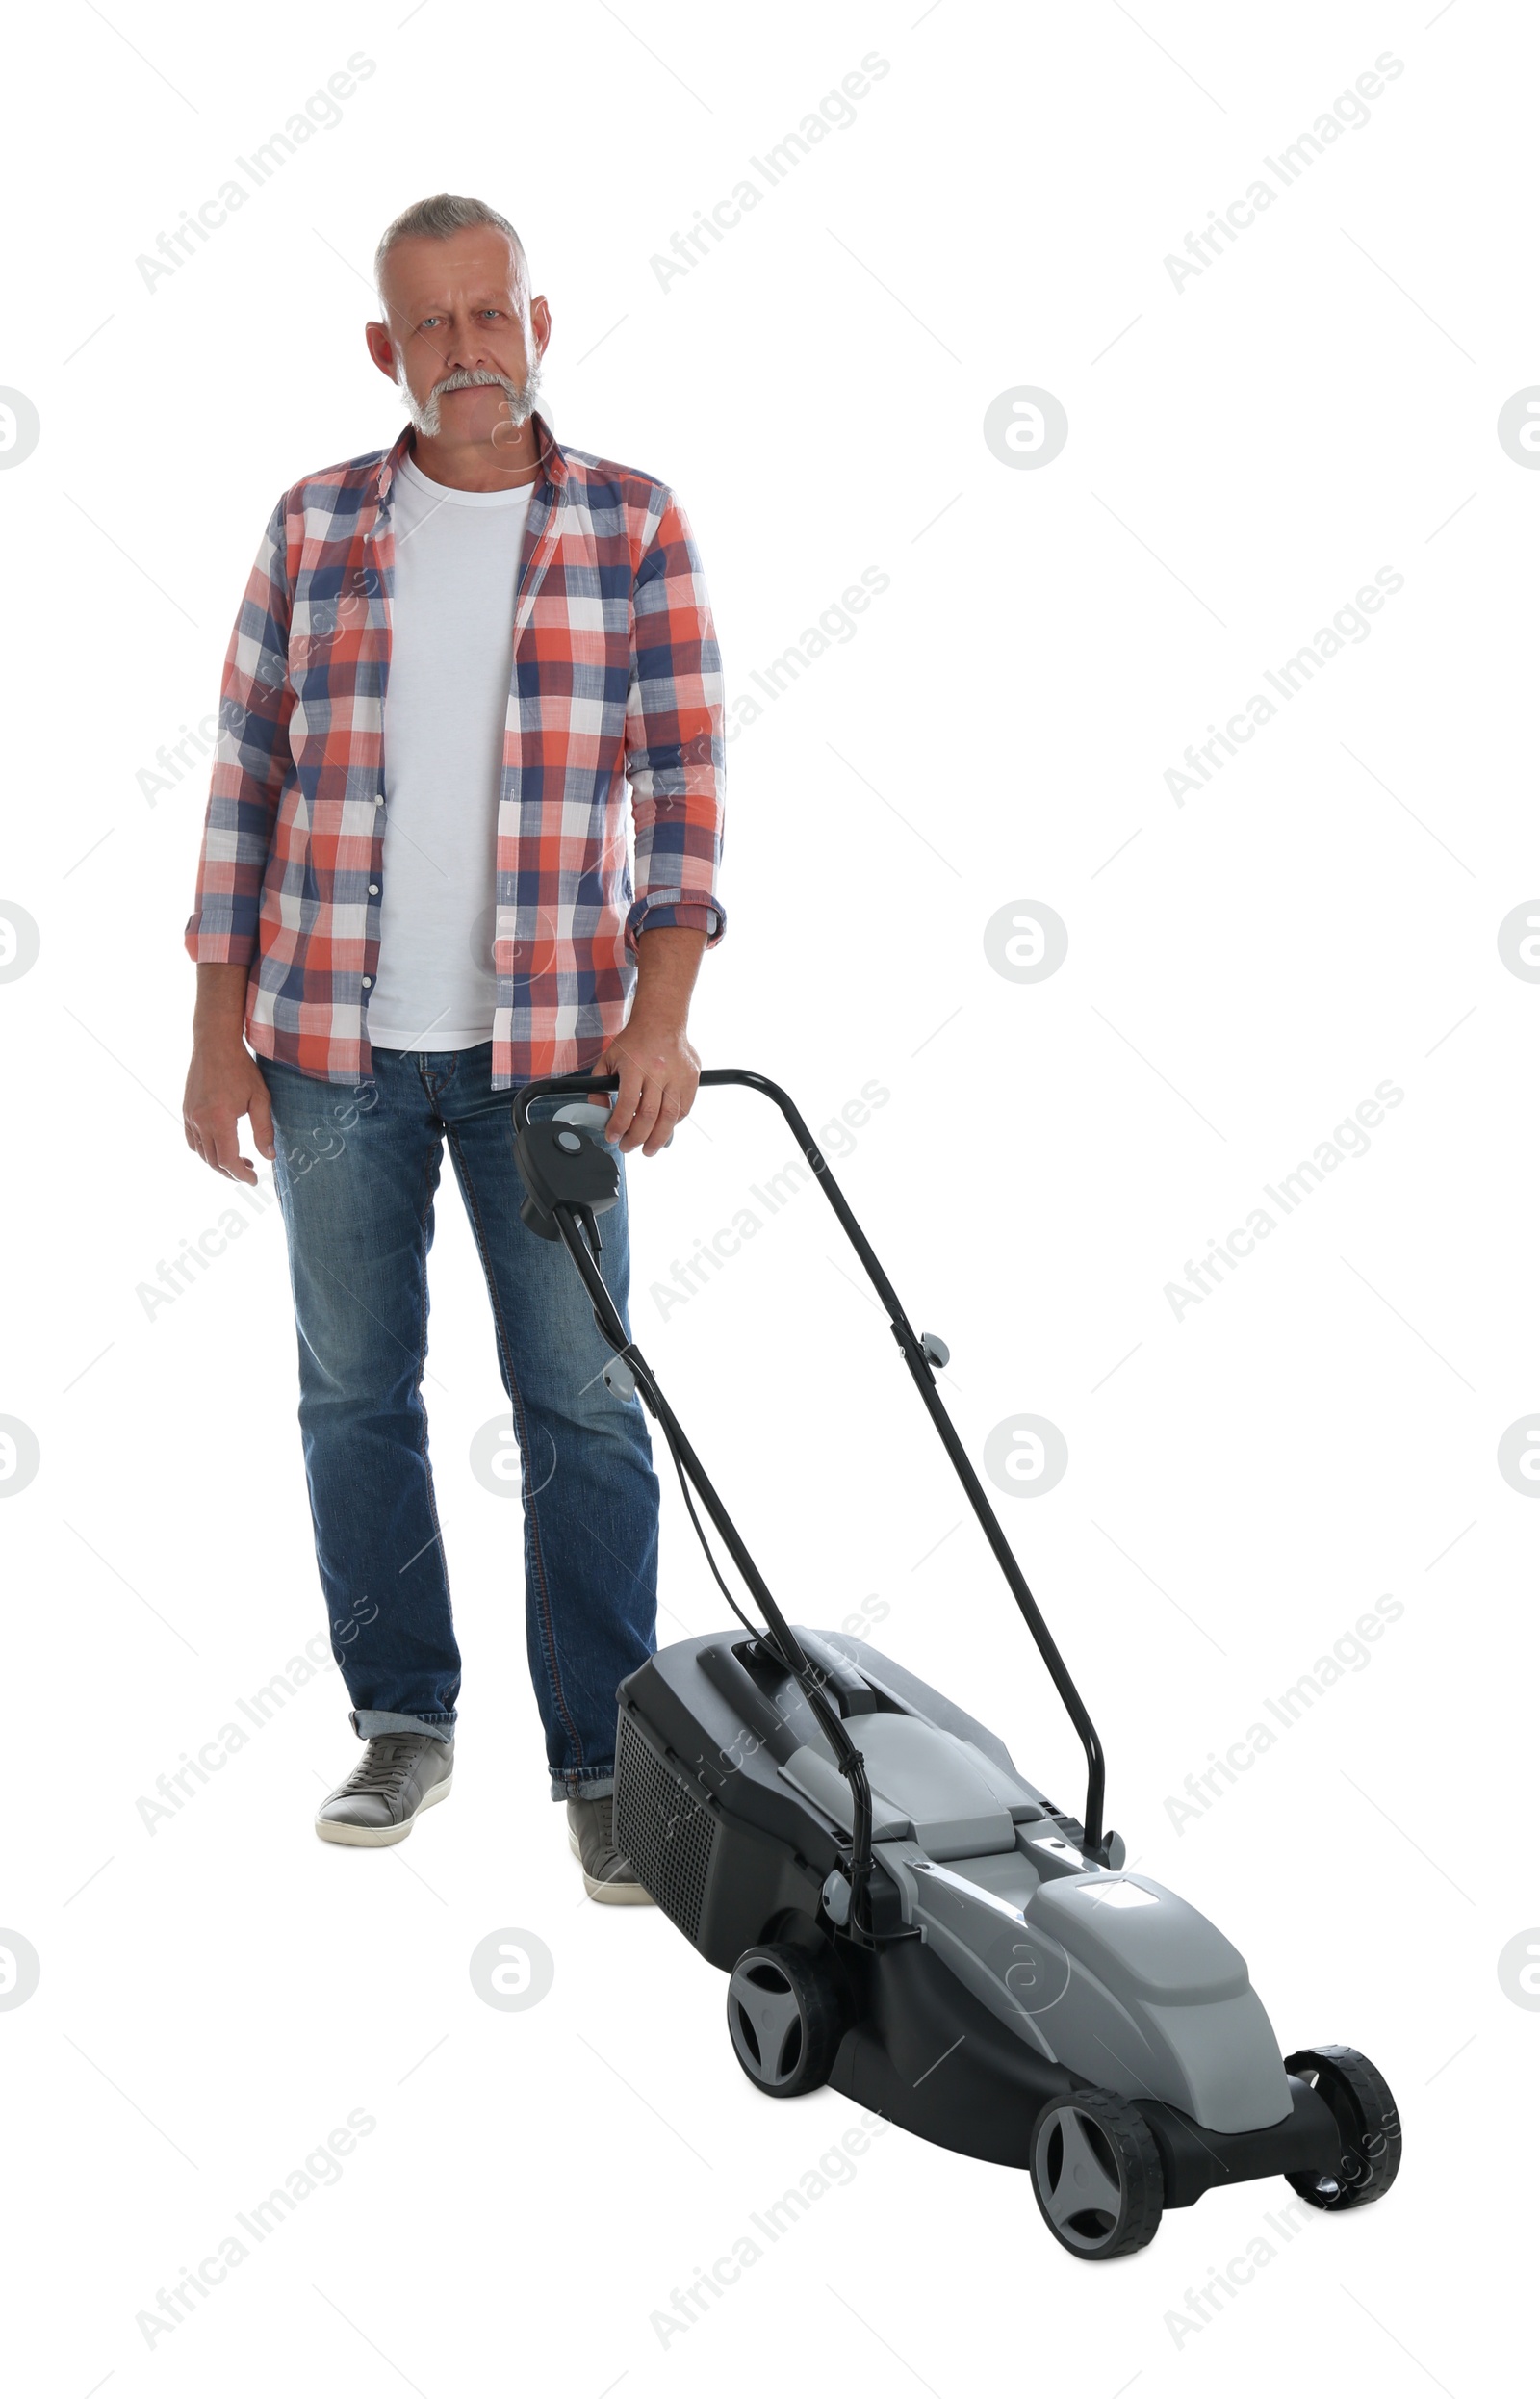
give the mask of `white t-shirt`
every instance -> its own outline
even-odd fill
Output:
[[[396,559],[390,664],[383,721],[385,812],[378,967],[367,1012],[369,1040],[386,1049],[457,1050],[491,1040],[497,990],[492,952],[496,899],[496,831],[511,679],[515,600],[525,529],[536,483],[487,494],[443,487],[404,459],[395,477],[392,509]]]

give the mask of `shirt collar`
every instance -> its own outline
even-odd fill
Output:
[[[532,416],[539,460],[548,480],[559,490],[569,477],[568,462],[546,419],[536,410]],[[376,473],[376,499],[382,504],[387,503],[397,470],[410,455],[411,426],[409,423],[380,461]]]

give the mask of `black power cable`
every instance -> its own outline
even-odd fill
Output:
[[[716,1580],[734,1614],[754,1638],[763,1640],[799,1686],[851,1792],[852,1813],[848,1931],[855,1939],[873,1942],[868,1891],[871,1869],[872,1805],[863,1756],[846,1731],[841,1715],[825,1695],[822,1671],[804,1655],[794,1633],[762,1585],[760,1594],[770,1626],[763,1634],[750,1622],[723,1581],[694,1508],[686,1477],[702,1474],[697,1460],[685,1466],[681,1433],[645,1360],[630,1340],[604,1282],[599,1260],[599,1235],[592,1209],[580,1206],[556,1209],[558,1225],[593,1299],[598,1328],[629,1371],[664,1432],[679,1474],[687,1509]],[[719,1513],[713,1492],[703,1479],[700,1490],[714,1517]]]
[[[699,1518],[680,1452],[671,1428],[660,1416],[658,1420],[673,1459],[687,1511],[714,1578],[728,1604],[749,1634],[757,1640],[769,1638],[764,1629],[755,1625],[745,1613],[723,1579],[706,1535]]]
[[[753,1638],[767,1645],[798,1685],[830,1741],[839,1772],[851,1782],[850,1767],[841,1753],[855,1747],[843,1734],[843,1725],[818,1687],[819,1670],[809,1660],[806,1677],[783,1656],[770,1630],[754,1625],[726,1585],[698,1514],[681,1456],[668,1414],[657,1406],[659,1395],[649,1378],[638,1376],[638,1382],[645,1390],[670,1451],[688,1515],[718,1586],[733,1613]],[[860,1869],[870,1850],[870,1796],[852,1784],[853,1811],[850,1929],[859,1937],[872,1938],[865,1874]]]

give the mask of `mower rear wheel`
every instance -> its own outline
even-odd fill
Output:
[[[1083,2259],[1098,2261],[1131,2254],[1149,2243],[1159,2227],[1164,2204],[1164,2175],[1155,2139],[1137,2108],[1116,2092],[1089,2087],[1048,2102],[1038,2116],[1031,2140],[1031,2173],[1035,2196],[1048,2229],[1065,2249]]]
[[[1339,2157],[1331,2169],[1290,2173],[1286,2178],[1294,2189],[1312,2206],[1335,2212],[1365,2206],[1382,2198],[1396,2179],[1401,2153],[1401,2134],[1398,2110],[1388,2084],[1367,2057],[1349,2047],[1325,2045],[1286,2057],[1285,2072],[1308,2082],[1330,2106],[1341,2135]]]
[[[787,1944],[764,1944],[753,1947],[740,1956],[730,1977],[727,2005],[730,2033],[737,2059],[755,2087],[770,2096],[787,2099],[820,2087],[828,2081],[844,2027],[845,2010],[836,1973],[827,1959]]]

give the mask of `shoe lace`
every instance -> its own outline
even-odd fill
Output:
[[[603,1798],[578,1802],[582,1812],[579,1821],[597,1838],[596,1844],[601,1851],[614,1848],[613,1805],[613,1794],[605,1794]]]
[[[346,1793],[379,1793],[393,1796],[398,1795],[420,1753],[411,1737],[372,1738],[367,1746],[366,1753],[342,1788]]]

